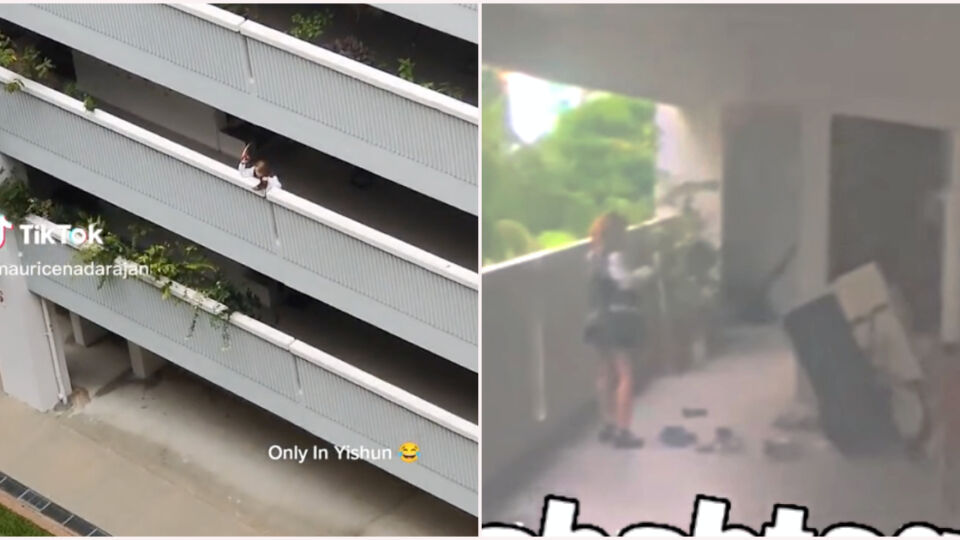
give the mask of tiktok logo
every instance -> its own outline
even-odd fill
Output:
[[[6,234],[7,230],[13,230],[14,225],[6,219],[4,215],[0,215],[0,249],[5,245],[6,238]]]
[[[103,245],[102,235],[104,230],[89,223],[85,228],[48,223],[38,225],[25,223],[18,226],[23,234],[22,240],[24,245],[70,244],[78,246],[89,244]],[[4,247],[6,240],[6,231],[14,229],[14,225],[0,214],[0,248]]]

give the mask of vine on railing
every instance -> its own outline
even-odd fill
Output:
[[[88,94],[77,89],[75,82],[71,81],[66,82],[56,76],[55,71],[56,67],[50,58],[41,55],[40,51],[31,45],[22,46],[13,41],[10,37],[0,32],[0,67],[8,69],[30,80],[52,87],[58,87],[61,91],[69,96],[82,102],[87,111],[93,111],[96,107],[96,103],[93,97]],[[23,90],[24,86],[22,79],[16,79],[4,84],[4,90],[10,93]]]
[[[0,66],[15,72],[29,79],[40,82],[49,78],[55,66],[50,58],[41,56],[40,52],[33,46],[20,47],[9,37],[4,34],[0,33]],[[23,82],[17,79],[5,84],[6,92],[13,92],[23,89]]]
[[[96,110],[96,103],[93,97],[77,88],[76,83],[71,81],[64,86],[63,92],[67,95],[82,102],[85,109],[89,112]]]
[[[35,215],[59,223],[67,223],[80,227],[91,225],[104,230],[102,237],[103,243],[86,246],[79,249],[76,256],[82,263],[100,266],[111,266],[119,259],[127,260],[148,269],[149,274],[161,282],[161,292],[164,299],[169,298],[173,284],[178,283],[198,293],[201,299],[210,299],[223,305],[227,308],[210,316],[211,326],[221,331],[224,351],[229,348],[229,317],[235,310],[257,318],[261,305],[259,299],[248,289],[242,290],[229,279],[220,268],[209,260],[196,245],[162,241],[143,245],[143,239],[153,234],[151,228],[141,225],[130,225],[128,239],[106,230],[106,222],[102,216],[94,216],[60,204],[52,200],[39,198],[32,195],[24,182],[16,178],[12,178],[0,185],[0,207],[8,221],[14,224],[22,223],[28,215]],[[194,305],[194,312],[186,338],[193,336],[201,309],[199,305]],[[102,287],[108,278],[113,277],[111,272],[104,272],[99,277],[98,288]]]
[[[414,72],[416,64],[411,58],[397,58],[398,63],[397,76],[409,82],[417,84],[430,90],[434,90],[452,97],[456,99],[462,100],[464,93],[462,89],[448,83],[444,82],[437,84],[431,81],[424,81],[416,78]]]

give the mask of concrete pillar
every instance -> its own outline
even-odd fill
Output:
[[[722,161],[721,108],[713,105],[693,107],[658,104],[656,110],[656,122],[661,134],[657,155],[657,168],[669,172],[669,180],[659,183],[657,188],[661,194],[670,192],[689,182],[719,181],[722,176]],[[720,191],[713,192],[704,190],[690,198],[694,207],[704,219],[705,228],[702,232],[703,236],[716,245],[720,243],[722,224]]]
[[[271,325],[276,324],[279,319],[277,312],[277,307],[282,303],[282,293],[280,285],[277,281],[267,278],[259,273],[249,273],[246,278],[245,285],[258,299],[261,305],[260,319],[264,322]]]
[[[127,341],[128,349],[134,378],[142,380],[150,377],[165,365],[167,361],[163,358],[150,351],[139,346],[131,341]]]
[[[818,297],[827,291],[829,283],[830,164],[831,125],[829,113],[817,110],[804,110],[801,120],[802,185],[800,203],[801,208],[797,256],[796,287],[797,294],[796,301],[798,305]]]
[[[39,410],[46,411],[65,401],[71,390],[64,356],[62,335],[54,324],[52,306],[45,306],[39,297],[30,292],[27,286],[27,278],[20,276],[2,275],[0,279],[0,341],[3,345],[0,349],[0,380],[3,392]],[[21,264],[19,241],[11,231],[7,231],[6,242],[0,250],[0,265],[8,266]],[[9,181],[10,173],[17,165],[5,156],[0,155],[0,182]]]
[[[40,297],[42,311],[45,312],[45,323],[47,332],[51,336],[53,345],[51,348],[52,352],[52,360],[54,363],[54,373],[58,380],[59,392],[68,398],[72,395],[73,390],[65,355],[67,334],[60,318],[56,316],[56,304]]]
[[[942,293],[941,312],[941,338],[944,344],[960,345],[960,132],[948,133],[949,144],[947,150],[950,178],[945,190],[944,205],[943,264],[941,288]]]
[[[738,304],[751,318],[761,316],[765,301],[778,315],[787,312],[797,304],[798,289],[797,274],[799,252],[804,249],[800,230],[806,225],[801,202],[806,194],[805,115],[796,107],[781,105],[739,105],[725,108],[723,116],[723,240],[722,244],[723,284],[726,297]],[[793,260],[787,259],[793,251]]]
[[[829,112],[818,110],[803,110],[801,120],[801,143],[802,185],[800,202],[801,208],[795,277],[796,305],[801,305],[827,292],[829,282],[830,164],[831,122]],[[795,403],[802,412],[816,414],[816,398],[811,384],[806,374],[798,365],[795,376]]]
[[[72,312],[70,314],[70,321],[76,343],[83,347],[87,347],[91,346],[108,335],[109,331],[92,322],[87,320]]]
[[[781,315],[826,292],[828,283],[830,162],[830,116],[827,111],[782,105],[746,105],[727,108],[724,112],[723,242],[725,285],[735,291],[758,287],[785,258],[791,246],[795,246],[795,254],[782,276],[772,282],[769,298],[773,308]],[[815,396],[804,372],[797,364],[794,379],[795,404],[790,416],[810,414],[815,408]]]

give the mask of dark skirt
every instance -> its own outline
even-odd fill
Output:
[[[592,313],[588,317],[584,333],[584,342],[599,348],[612,348],[625,349],[638,347],[642,343],[644,328],[644,319],[642,313],[635,309]]]

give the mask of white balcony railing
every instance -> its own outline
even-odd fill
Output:
[[[482,273],[484,288],[483,346],[485,359],[483,373],[484,486],[492,486],[508,479],[516,464],[544,447],[595,401],[594,387],[595,369],[591,362],[584,362],[594,354],[582,340],[584,317],[589,311],[587,255],[590,241],[585,240],[563,248],[533,253],[485,268]],[[631,228],[626,237],[632,249],[652,245],[651,232],[675,222],[673,217],[664,217]]]
[[[80,102],[35,82],[24,81],[23,91],[0,94],[0,151],[237,261],[307,294],[472,370],[477,371],[477,338],[478,278],[477,274],[287,192],[275,191],[266,196],[252,190],[254,181],[239,177],[236,170],[102,111],[87,112]],[[23,78],[0,68],[0,84]]]
[[[477,108],[212,6],[204,5],[128,4],[2,4],[0,16],[113,65],[361,167],[458,208],[476,214],[478,203],[477,149],[479,116]]]
[[[335,444],[357,447],[396,449],[406,441],[418,442],[423,454],[415,465],[395,459],[374,461],[375,465],[469,512],[477,514],[478,426],[410,393],[288,335],[240,313],[233,313],[224,322],[228,347],[224,348],[224,330],[201,319],[188,335],[196,306],[202,310],[201,318],[216,317],[226,308],[178,284],[171,285],[171,298],[163,298],[160,280],[147,276],[109,279],[100,288],[98,276],[34,275],[27,278],[30,290],[124,337]],[[21,245],[24,265],[76,265],[76,246],[60,235],[66,244]],[[33,216],[28,220],[41,227],[50,227],[51,223]]]

